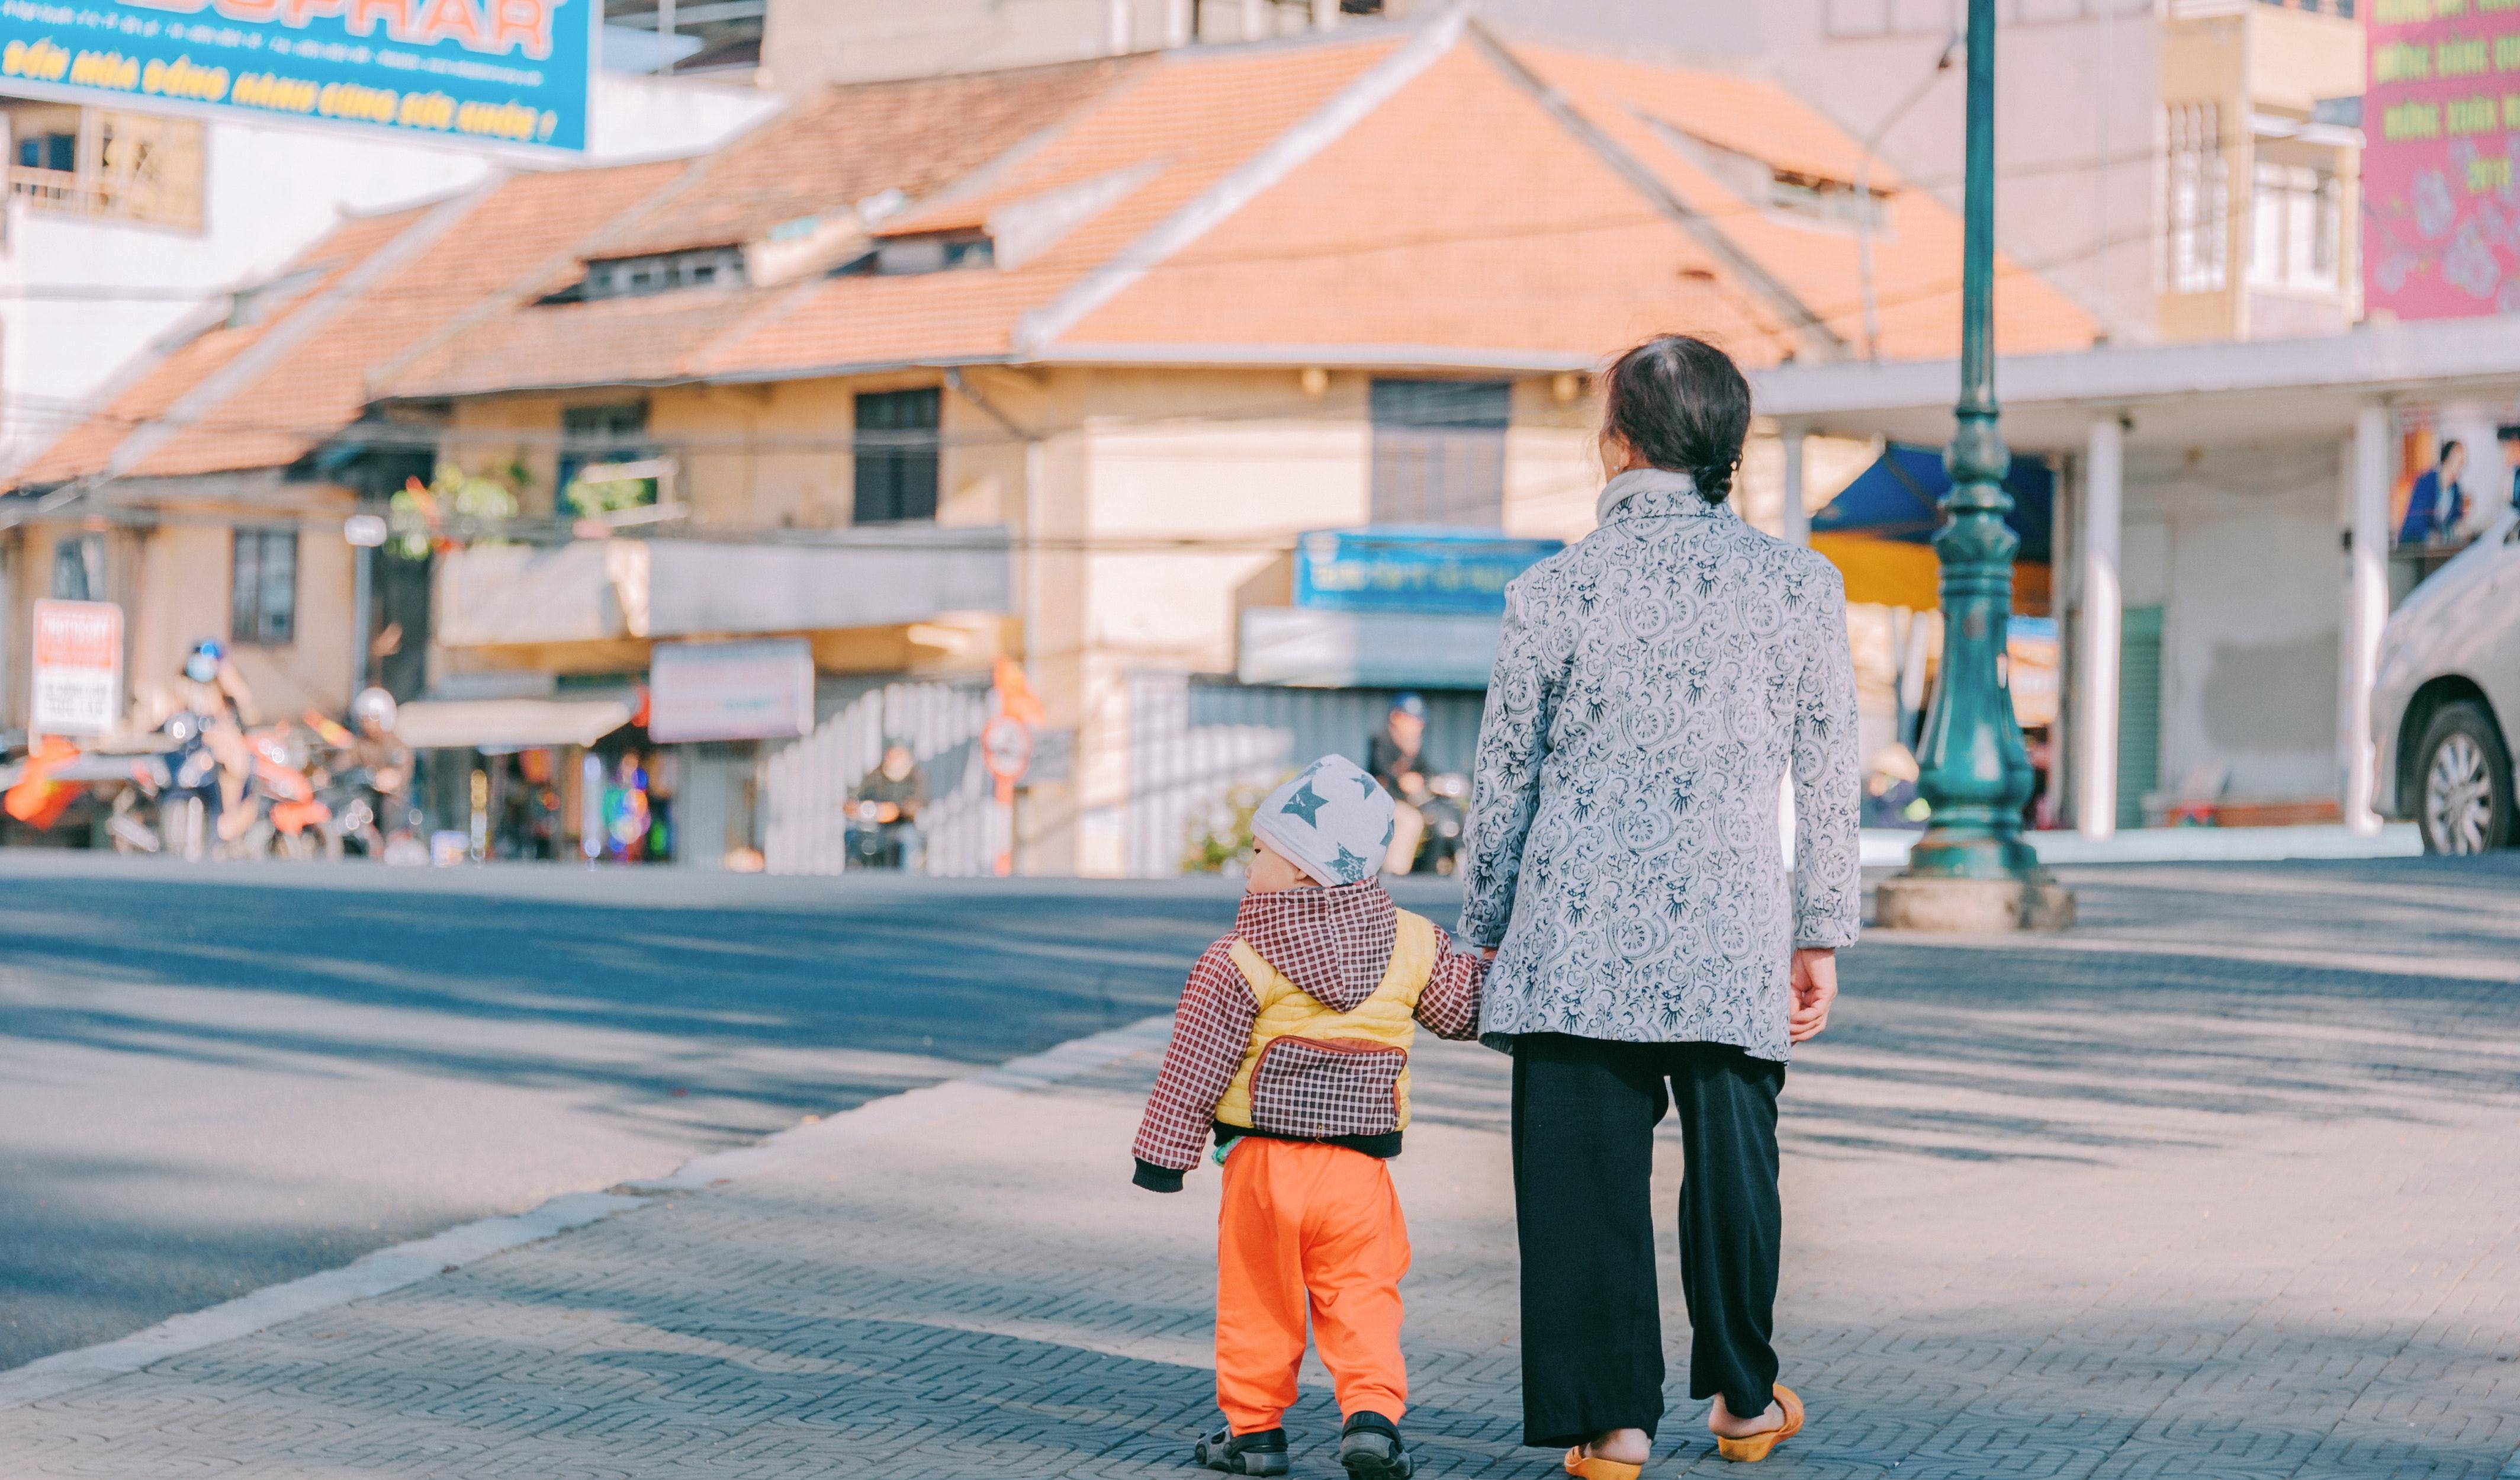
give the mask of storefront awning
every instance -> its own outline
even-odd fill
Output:
[[[629,722],[633,712],[630,703],[614,698],[506,698],[472,700],[418,700],[401,706],[394,726],[397,737],[414,749],[472,748],[498,751],[567,745],[587,746]]]
[[[1811,517],[1812,534],[1860,535],[1925,545],[1943,523],[1939,503],[1952,489],[1940,449],[1891,442],[1878,459]],[[2019,559],[2035,562],[2048,560],[2055,475],[2044,463],[2024,456],[2013,460],[2003,483],[2014,504],[2004,520],[2020,540]]]

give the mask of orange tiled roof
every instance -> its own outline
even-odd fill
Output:
[[[794,378],[866,367],[987,360],[1425,365],[1510,369],[1593,363],[1651,331],[1705,333],[1753,365],[1860,352],[1864,330],[1854,228],[1771,200],[1770,176],[1851,181],[1859,145],[1773,81],[1498,39],[1454,15],[1414,25],[1359,26],[1300,43],[1207,49],[972,76],[837,87],[703,160],[521,176],[507,182],[290,353],[128,471],[177,472],[290,463],[356,416],[365,397],[477,394],[570,385]],[[909,202],[877,224],[883,235],[990,226],[999,244],[994,266],[897,276],[809,274],[785,288],[706,289],[586,303],[538,303],[590,258],[761,242],[775,228],[841,212],[894,188]],[[1955,212],[1882,169],[1889,221],[1873,243],[1882,353],[1895,358],[1956,353],[1960,228]],[[27,474],[53,480],[102,467],[127,427],[157,416],[276,326],[209,333],[176,350]],[[2013,263],[1999,261],[1999,348],[2016,353],[2088,345],[2093,324],[2068,297]],[[305,260],[347,265],[432,218],[411,213],[345,225]]]
[[[892,190],[917,201],[958,181],[1153,60],[1143,55],[979,73],[829,87],[786,116],[745,134],[706,160],[687,189],[669,193],[608,230],[585,251],[591,257],[630,256],[758,241],[773,228],[853,208],[857,202]]]
[[[1332,43],[1214,53],[1172,53],[1082,110],[1043,144],[989,176],[978,188],[883,222],[888,233],[972,224],[994,210],[1141,167],[1152,171],[1143,183],[1064,235],[1041,254],[1010,270],[828,279],[721,344],[699,363],[703,373],[760,376],[860,364],[1012,355],[1018,323],[1250,160],[1391,54],[1400,42],[1380,30]]]
[[[357,418],[368,401],[365,377],[492,295],[547,273],[554,258],[686,170],[681,162],[664,162],[517,175],[452,202],[344,224],[300,258],[306,265],[339,261],[318,289],[251,330],[216,330],[176,349],[99,416],[67,436],[18,478],[20,484],[51,482],[106,471],[119,451],[127,476],[171,476],[292,465]],[[214,402],[170,422],[165,414],[197,386],[222,390]],[[286,346],[266,367],[243,357],[262,342]],[[212,376],[242,367],[254,371],[220,388]],[[361,287],[355,276],[373,261],[392,262]]]

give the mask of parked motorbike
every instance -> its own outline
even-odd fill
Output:
[[[1468,782],[1465,776],[1449,773],[1425,777],[1408,799],[1418,808],[1426,823],[1411,870],[1413,874],[1431,873],[1448,876],[1458,871],[1463,841]]]
[[[844,809],[847,820],[845,870],[901,870],[904,865],[904,849],[898,823],[881,821],[882,803],[862,800],[848,803]]]
[[[203,719],[199,713],[187,710],[171,715],[158,733],[158,749],[131,758],[127,783],[116,779],[106,829],[117,853],[161,853],[195,862],[209,855],[215,840],[214,823],[219,814],[218,762],[203,738]]]
[[[248,735],[252,767],[245,804],[255,810],[252,821],[232,840],[232,846],[244,857],[273,856],[309,862],[324,850],[324,826],[332,820],[332,810],[319,795],[309,774],[310,747],[303,732],[282,725]]]

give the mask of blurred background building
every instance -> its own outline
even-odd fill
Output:
[[[1750,519],[1824,550],[1849,576],[1872,754],[1912,742],[1938,646],[1929,547],[1957,341],[1960,106],[1952,0],[1784,0],[1758,8],[1613,0],[1495,0],[1477,7],[1243,0],[1003,0],[909,7],[774,0],[606,0],[583,151],[558,157],[290,121],[16,101],[6,315],[8,723],[23,725],[28,604],[68,596],[121,604],[134,695],[215,633],[277,706],[338,710],[363,682],[391,687],[433,763],[433,816],[525,856],[579,852],[593,795],[637,782],[673,820],[640,852],[810,873],[848,863],[851,803],[889,739],[916,752],[928,787],[926,869],[1168,874],[1235,829],[1235,802],[1308,752],[1363,749],[1397,693],[1427,696],[1426,769],[1465,770],[1505,578],[1591,527],[1593,372],[1656,329],[1709,334],[1757,371],[1764,417],[1735,497]],[[2495,333],[2366,316],[2366,266],[2398,303],[2457,267],[2433,240],[2501,242],[2511,205],[2443,224],[2418,163],[2365,209],[2365,67],[2386,44],[2346,0],[2013,0],[2001,28],[1999,327],[2023,548],[2013,687],[2045,774],[2040,819],[2098,830],[2187,813],[2228,824],[2352,818],[2356,711],[2378,614],[2353,598],[2385,551],[2337,559],[2339,533],[2374,496],[2398,503],[2444,434],[2486,448],[2520,385]],[[983,732],[1019,712],[1030,746],[1008,807]],[[2520,139],[2498,112],[2456,163]],[[362,513],[391,531],[381,546],[342,538]]]

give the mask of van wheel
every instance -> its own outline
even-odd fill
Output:
[[[2428,724],[2419,750],[2417,821],[2426,853],[2468,856],[2511,845],[2514,832],[2514,780],[2511,759],[2490,712],[2471,700],[2445,705]]]

